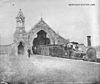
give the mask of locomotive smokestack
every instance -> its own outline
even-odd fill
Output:
[[[91,36],[87,36],[87,46],[91,46]]]

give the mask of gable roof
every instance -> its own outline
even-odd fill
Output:
[[[56,41],[60,43],[68,43],[70,41],[68,39],[64,39],[63,37],[59,35],[46,23],[43,19],[42,17],[39,22],[36,24],[34,26],[30,31],[29,33],[31,38],[33,34],[37,34],[39,31],[44,30],[50,37],[53,41]]]

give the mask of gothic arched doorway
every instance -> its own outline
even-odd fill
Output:
[[[20,42],[18,46],[18,54],[24,54],[24,47],[22,42]]]
[[[32,49],[34,54],[38,54],[40,44],[41,45],[46,45],[50,44],[50,40],[47,36],[47,34],[44,30],[40,30],[37,34],[37,37],[33,40],[33,44]]]

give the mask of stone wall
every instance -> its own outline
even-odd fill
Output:
[[[10,54],[12,49],[12,45],[14,44],[11,44],[7,45],[0,45],[0,55],[3,54]]]

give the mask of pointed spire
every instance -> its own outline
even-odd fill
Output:
[[[17,27],[24,27],[25,19],[25,18],[21,9],[19,9],[19,12],[16,18]]]
[[[21,17],[25,18],[23,13],[21,9],[19,9],[19,13],[18,13],[17,17]]]

